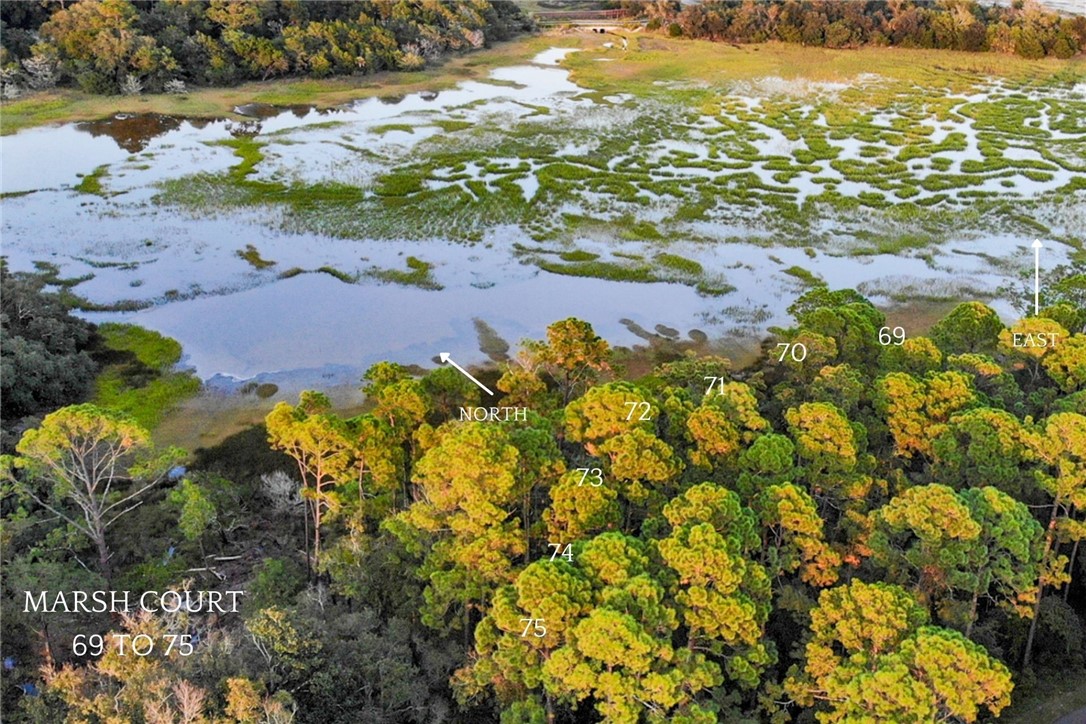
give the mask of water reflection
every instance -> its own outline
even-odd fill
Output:
[[[440,348],[467,362],[506,354],[509,342],[542,337],[547,323],[572,314],[587,319],[615,343],[681,337],[761,334],[769,324],[788,324],[784,303],[806,289],[796,270],[821,279],[833,287],[858,287],[875,298],[906,294],[944,298],[962,288],[992,290],[1011,274],[990,260],[1030,253],[1014,235],[951,238],[938,255],[844,257],[802,248],[734,243],[736,237],[758,238],[749,226],[694,221],[688,228],[692,237],[729,238],[728,243],[704,244],[677,238],[669,243],[668,252],[696,261],[733,291],[720,297],[702,297],[686,285],[629,283],[542,273],[511,249],[539,244],[519,228],[491,228],[474,247],[449,243],[442,237],[409,241],[335,237],[310,230],[288,233],[277,221],[277,206],[217,212],[213,204],[192,213],[154,203],[160,184],[197,173],[223,174],[239,160],[221,141],[259,134],[267,144],[253,178],[317,183],[331,180],[365,189],[376,173],[391,168],[425,140],[446,131],[437,121],[514,124],[545,106],[564,122],[585,121],[595,134],[621,133],[629,111],[591,100],[554,64],[567,50],[556,49],[537,56],[536,65],[495,69],[489,82],[469,80],[449,90],[361,100],[331,109],[251,103],[234,109],[245,119],[185,120],[159,115],[119,116],[102,121],[34,129],[3,138],[2,191],[46,190],[4,201],[3,237],[13,269],[31,269],[39,259],[56,262],[66,277],[94,276],[73,290],[93,302],[106,304],[129,299],[157,305],[140,313],[107,315],[145,325],[177,338],[202,376],[250,377],[279,371],[355,381],[360,370],[381,358],[423,364]],[[707,141],[684,145],[668,142],[643,150],[669,177],[702,173],[696,162],[708,157]],[[365,274],[373,270],[404,270],[409,255],[430,263],[442,291],[382,284]],[[577,237],[577,248],[610,262],[619,257],[652,260],[660,244]],[[80,177],[104,166],[103,197],[73,190]],[[787,140],[767,132],[761,154],[788,154]],[[540,184],[533,171],[517,181],[532,200]],[[819,191],[802,176],[792,180],[802,199]],[[473,162],[454,172],[479,179],[482,166]],[[853,197],[869,186],[841,183],[839,193]],[[345,284],[320,268],[360,281]],[[522,160],[495,158],[490,163],[516,165]],[[571,145],[570,156],[591,152]]]
[[[254,102],[244,104],[234,107],[233,112],[239,115],[256,118],[264,119],[273,117],[286,112],[292,113],[296,118],[303,118],[313,110],[313,107],[309,105],[301,105],[297,104],[288,106],[278,106],[265,103]]]
[[[119,114],[107,119],[78,123],[77,127],[95,137],[106,136],[113,139],[122,149],[134,154],[145,150],[152,139],[179,128],[182,122],[181,118],[157,114]],[[207,120],[193,119],[189,122],[198,129],[206,124]]]

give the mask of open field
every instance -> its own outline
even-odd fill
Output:
[[[848,82],[864,74],[876,74],[892,80],[921,84],[949,85],[954,90],[965,90],[977,81],[989,78],[1006,78],[1015,82],[1047,84],[1053,78],[1080,78],[1086,70],[1086,58],[1033,60],[996,53],[974,53],[940,50],[865,47],[857,49],[839,50],[780,43],[737,45],[696,40],[672,39],[656,34],[643,37],[631,36],[631,51],[625,54],[615,51],[607,56],[613,60],[600,64],[593,53],[571,56],[566,64],[573,69],[574,80],[586,86],[608,92],[625,92],[648,96],[662,89],[661,82],[681,83],[692,90],[771,76],[788,80],[801,79],[818,82]]]

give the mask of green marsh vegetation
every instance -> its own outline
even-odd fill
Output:
[[[352,185],[333,178],[281,181],[266,149],[291,138],[289,133],[227,141],[238,161],[227,173],[194,175],[164,182],[156,201],[194,210],[268,205],[283,212],[273,216],[286,229],[347,238],[434,239],[473,244],[496,226],[514,225],[539,243],[576,247],[578,238],[664,243],[671,238],[708,243],[743,241],[805,248],[807,255],[938,254],[937,245],[962,231],[1035,234],[1050,226],[1035,220],[1081,210],[1086,164],[1086,101],[1069,90],[1086,77],[1082,61],[1028,61],[1012,57],[917,50],[816,51],[798,72],[786,64],[809,57],[790,45],[731,46],[648,36],[633,40],[627,54],[597,48],[568,56],[565,64],[597,101],[496,125],[457,118],[424,120],[445,130],[390,158],[372,152],[381,169],[369,181]],[[678,265],[662,249],[646,264],[619,264],[601,259],[530,257],[542,268],[556,273],[634,280],[676,279],[694,285],[710,283],[694,267]],[[1084,230],[1071,226],[1061,236],[1077,247]],[[600,134],[599,126],[617,123],[624,132]],[[392,279],[418,270],[391,270]],[[375,130],[403,130],[397,122]]]
[[[735,290],[720,274],[707,274],[700,262],[672,253],[659,253],[649,258],[644,255],[619,252],[609,254],[610,258],[601,258],[601,254],[578,249],[561,251],[540,247],[520,247],[516,250],[525,260],[550,273],[580,277],[588,277],[614,281],[647,283],[652,282],[665,282],[685,284],[694,287],[702,296],[720,296]]]
[[[825,284],[823,280],[810,271],[799,266],[794,265],[783,270],[783,273],[788,275],[798,280],[807,286],[821,286]]]
[[[108,195],[102,184],[102,179],[109,175],[109,170],[108,165],[102,165],[97,167],[90,173],[83,175],[79,183],[74,188],[81,193],[91,194],[101,196]]]
[[[374,268],[366,272],[366,275],[383,281],[430,290],[440,290],[444,287],[434,279],[432,272],[434,265],[414,256],[407,256],[406,261],[407,270],[393,269],[384,269]]]
[[[326,274],[335,278],[342,282],[349,284],[357,283],[363,275],[357,272],[351,273],[329,265],[325,265],[314,269],[305,269],[301,267],[291,267],[277,274],[279,279],[288,279],[296,277],[303,274],[312,273],[319,273]]]
[[[325,265],[317,268],[314,272],[326,274],[335,278],[342,282],[350,284],[356,283],[362,276],[357,273],[349,273],[334,267]]]
[[[598,259],[600,255],[595,253],[582,250],[571,250],[573,251],[561,252],[558,257],[563,261],[570,262],[586,262]]]
[[[698,262],[675,254],[665,253],[655,255],[654,260],[663,267],[694,275],[699,275],[703,273],[704,269],[702,265]]]
[[[256,269],[261,270],[269,268],[276,265],[276,262],[262,258],[258,249],[253,244],[247,244],[245,249],[236,251],[238,257],[246,261]]]
[[[192,372],[174,369],[181,359],[181,346],[175,341],[156,332],[131,325],[107,323],[98,326],[102,351],[101,355],[103,366],[95,382],[94,403],[129,415],[146,428],[153,429],[168,411],[187,398],[196,394],[200,388],[200,381]]]
[[[56,299],[67,309],[89,312],[113,312],[136,311],[150,305],[151,302],[123,299],[110,303],[100,303],[92,301],[78,293],[77,288],[80,284],[89,281],[96,276],[93,272],[71,277],[62,277],[60,268],[52,262],[40,261],[33,262],[34,271],[25,274],[33,283],[55,295]],[[93,268],[104,268],[110,266],[121,268],[134,268],[131,263],[98,262],[79,259]]]
[[[545,271],[569,276],[590,277],[614,281],[645,282],[652,282],[663,281],[663,278],[657,275],[651,266],[644,264],[627,264],[597,260],[576,262],[564,264],[541,260],[536,265]]]

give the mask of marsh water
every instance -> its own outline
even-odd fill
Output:
[[[488,80],[463,82],[453,90],[360,101],[329,110],[244,106],[229,120],[192,120],[155,116],[128,116],[25,130],[2,138],[3,253],[16,271],[54,264],[63,279],[84,278],[70,289],[91,303],[114,311],[83,312],[88,318],[136,323],[180,340],[187,364],[203,379],[228,387],[244,380],[274,381],[289,388],[350,383],[380,359],[430,366],[441,351],[464,363],[479,363],[526,338],[541,338],[548,323],[570,316],[586,319],[612,344],[629,345],[655,338],[716,340],[726,347],[756,341],[770,325],[787,323],[786,306],[807,287],[797,268],[833,287],[858,287],[886,306],[906,300],[981,296],[1009,318],[1020,300],[1000,289],[1017,287],[1021,270],[1032,267],[1031,237],[1017,231],[963,229],[933,250],[852,253],[791,243],[776,245],[752,224],[703,220],[690,223],[690,237],[668,233],[667,254],[696,261],[707,278],[722,282],[713,294],[679,281],[625,281],[548,272],[522,252],[540,241],[515,224],[492,224],[468,240],[442,237],[443,218],[417,218],[426,238],[367,238],[323,229],[319,220],[291,224],[283,207],[274,205],[193,207],[162,202],[163,185],[177,179],[225,174],[240,161],[225,141],[253,137],[268,143],[250,179],[299,184],[329,182],[367,188],[402,159],[415,158],[448,131],[447,121],[500,130],[548,111],[550,123],[578,130],[567,153],[577,154],[577,138],[623,133],[637,100],[619,96],[600,99],[574,83],[559,63],[568,50],[555,48],[522,65],[495,69]],[[562,243],[595,257],[653,259],[662,241],[586,232]],[[690,162],[709,157],[703,146],[688,136],[656,143],[649,154],[662,177],[713,173]],[[432,266],[428,285],[395,283],[367,272],[376,269],[403,269],[411,256]],[[1013,193],[1025,199],[1061,187],[1074,172],[1059,170],[1042,179],[1016,179]],[[1051,209],[1046,222],[1062,236],[1082,234],[1081,204]],[[968,150],[948,153],[949,163],[961,164],[976,147],[976,133],[969,122],[935,127],[934,138],[964,133]],[[784,92],[773,79],[732,89],[732,96],[754,109],[762,97]],[[464,184],[484,177],[482,166],[469,163],[427,184]],[[767,128],[758,140],[766,154],[786,152],[797,144]],[[513,176],[529,206],[537,195],[539,182],[533,169]],[[1054,242],[1046,252],[1046,264],[1066,262],[1068,247]],[[841,158],[860,155],[859,141],[839,137]],[[648,219],[666,219],[668,207],[642,203]],[[801,201],[812,181],[810,173],[791,181]],[[422,212],[408,204],[398,211],[406,227]],[[864,186],[843,180],[841,194],[862,193]],[[1086,97],[1080,85],[1065,97]],[[1007,152],[1031,159],[1029,148]],[[802,92],[833,93],[827,86]]]

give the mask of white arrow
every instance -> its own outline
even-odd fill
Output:
[[[1035,282],[1034,286],[1035,302],[1035,315],[1039,314],[1039,293],[1040,289],[1039,270],[1040,266],[1039,263],[1040,251],[1043,247],[1042,243],[1038,239],[1033,242],[1031,246],[1035,252]]]
[[[450,358],[450,353],[446,352],[442,352],[439,356],[442,363],[446,363],[451,365],[488,394],[488,395],[493,396],[493,392],[458,364]]]

